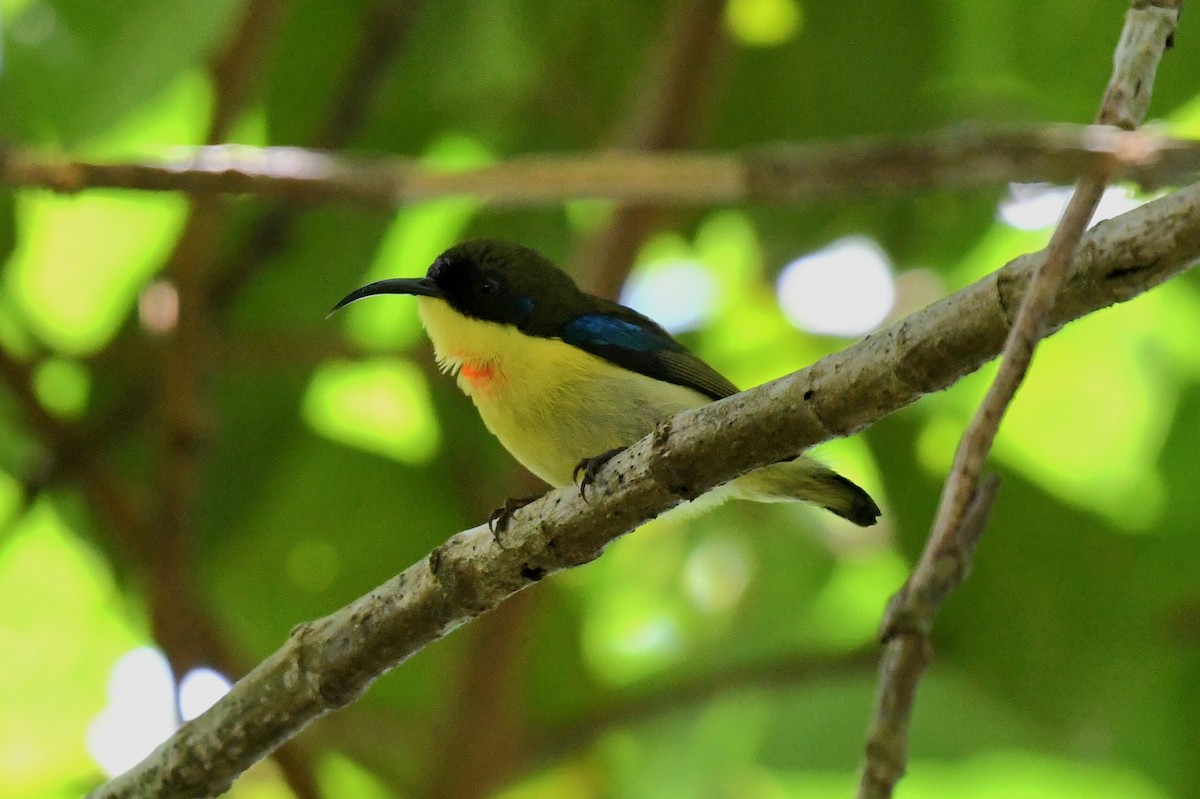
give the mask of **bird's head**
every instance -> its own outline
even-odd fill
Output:
[[[586,296],[579,291],[570,277],[537,251],[517,244],[487,239],[477,239],[454,246],[437,257],[423,278],[402,278],[381,280],[356,289],[336,304],[331,313],[364,297],[382,294],[406,294],[443,300],[454,312],[471,319],[511,326],[534,335],[545,335],[564,319],[572,315]]]

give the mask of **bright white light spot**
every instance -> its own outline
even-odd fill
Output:
[[[182,718],[187,721],[197,717],[230,691],[231,684],[223,675],[209,668],[197,668],[188,672],[181,681],[179,687],[179,705]]]
[[[998,211],[999,218],[1010,226],[1022,230],[1040,230],[1053,227],[1061,216],[1072,193],[1071,187],[1049,186],[1042,184],[1010,184],[1008,197],[1002,201]],[[1116,186],[1105,190],[1090,226],[1139,207],[1143,201],[1136,199],[1127,188]]]
[[[895,286],[890,263],[886,255],[872,240],[862,237],[851,237],[835,242],[823,250],[792,262],[781,273],[777,287],[779,301],[786,317],[796,326],[812,333],[849,337],[858,336],[874,330],[886,319],[895,302]]]
[[[1133,193],[1124,187],[1116,186],[1106,190],[1103,195],[1090,225],[1094,225],[1101,221],[1115,217],[1132,210],[1144,204],[1144,200],[1140,200],[1134,197]]]
[[[159,744],[172,734],[178,725],[174,687],[170,666],[162,653],[150,647],[141,647],[131,651],[117,661],[110,676],[108,690],[109,703],[93,720],[86,733],[86,746],[91,756],[110,777],[127,770],[145,757]]]
[[[139,297],[138,306],[139,319],[144,329],[152,333],[159,334],[168,333],[174,329],[178,321],[179,301],[177,288],[171,281],[161,279],[153,281],[144,289]]]
[[[740,601],[749,584],[751,573],[751,560],[744,546],[728,540],[717,539],[703,542],[688,557],[683,567],[682,579],[684,590],[695,606],[701,610],[709,613],[730,610]]]
[[[1062,214],[1071,191],[1069,188],[1036,184],[1010,184],[1008,197],[1002,201],[998,212],[1000,219],[1010,226],[1022,230],[1038,230],[1052,226]]]
[[[691,261],[677,261],[654,266],[642,272],[633,273],[621,293],[620,302],[650,317],[672,333],[682,332],[700,327],[712,313],[716,303],[717,288],[713,276],[701,264]]]

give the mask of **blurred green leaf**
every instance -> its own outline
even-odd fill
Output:
[[[24,192],[18,196],[19,245],[8,264],[5,276],[8,288],[21,304],[33,330],[54,348],[73,354],[85,354],[100,348],[117,330],[147,279],[159,268],[181,226],[185,212],[183,200],[169,195],[134,195],[98,192],[78,197],[60,197],[38,192]]]
[[[115,591],[105,562],[65,526],[51,504],[43,501],[24,517],[12,535],[0,541],[0,581],[9,597],[36,597],[38,601],[0,602],[0,649],[21,655],[7,658],[0,684],[0,782],[7,796],[32,798],[78,789],[80,783],[94,778],[97,770],[84,748],[84,735],[91,720],[103,705],[108,672],[118,656],[139,643],[140,636],[128,622],[123,600]]]
[[[305,400],[305,419],[318,432],[334,440],[411,463],[418,464],[430,460],[438,448],[439,436],[424,376],[417,368],[403,361],[384,359],[369,362],[325,364],[314,376]]]
[[[101,4],[85,0],[42,0],[17,11],[5,30],[5,80],[0,83],[0,104],[17,112],[4,115],[0,132],[11,137],[47,139],[70,146],[99,133],[162,90],[182,71],[201,64],[212,46],[225,33],[240,4],[234,0],[175,0],[166,4],[157,0],[113,0]]]

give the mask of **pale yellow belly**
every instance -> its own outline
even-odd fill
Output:
[[[658,381],[613,365],[560,340],[527,336],[510,326],[475,320],[458,314],[439,298],[419,297],[418,309],[443,367],[456,372],[459,386],[473,399],[486,425],[517,460],[552,486],[571,484],[573,470],[580,460],[632,444],[652,431],[659,420],[709,402],[709,398],[694,390]]]
[[[630,445],[651,432],[660,420],[706,403],[708,399],[694,390],[657,381],[610,365],[600,359],[580,353],[596,363],[572,373],[558,375],[560,379],[509,375],[504,385],[494,392],[478,391],[470,392],[486,425],[521,464],[553,486],[571,484],[574,470],[580,460]]]

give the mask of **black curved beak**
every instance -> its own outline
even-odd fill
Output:
[[[440,289],[427,277],[421,278],[409,278],[387,279],[374,282],[361,287],[351,292],[338,302],[330,311],[326,318],[345,306],[367,296],[383,294],[401,294],[425,296],[440,298],[444,296]]]

